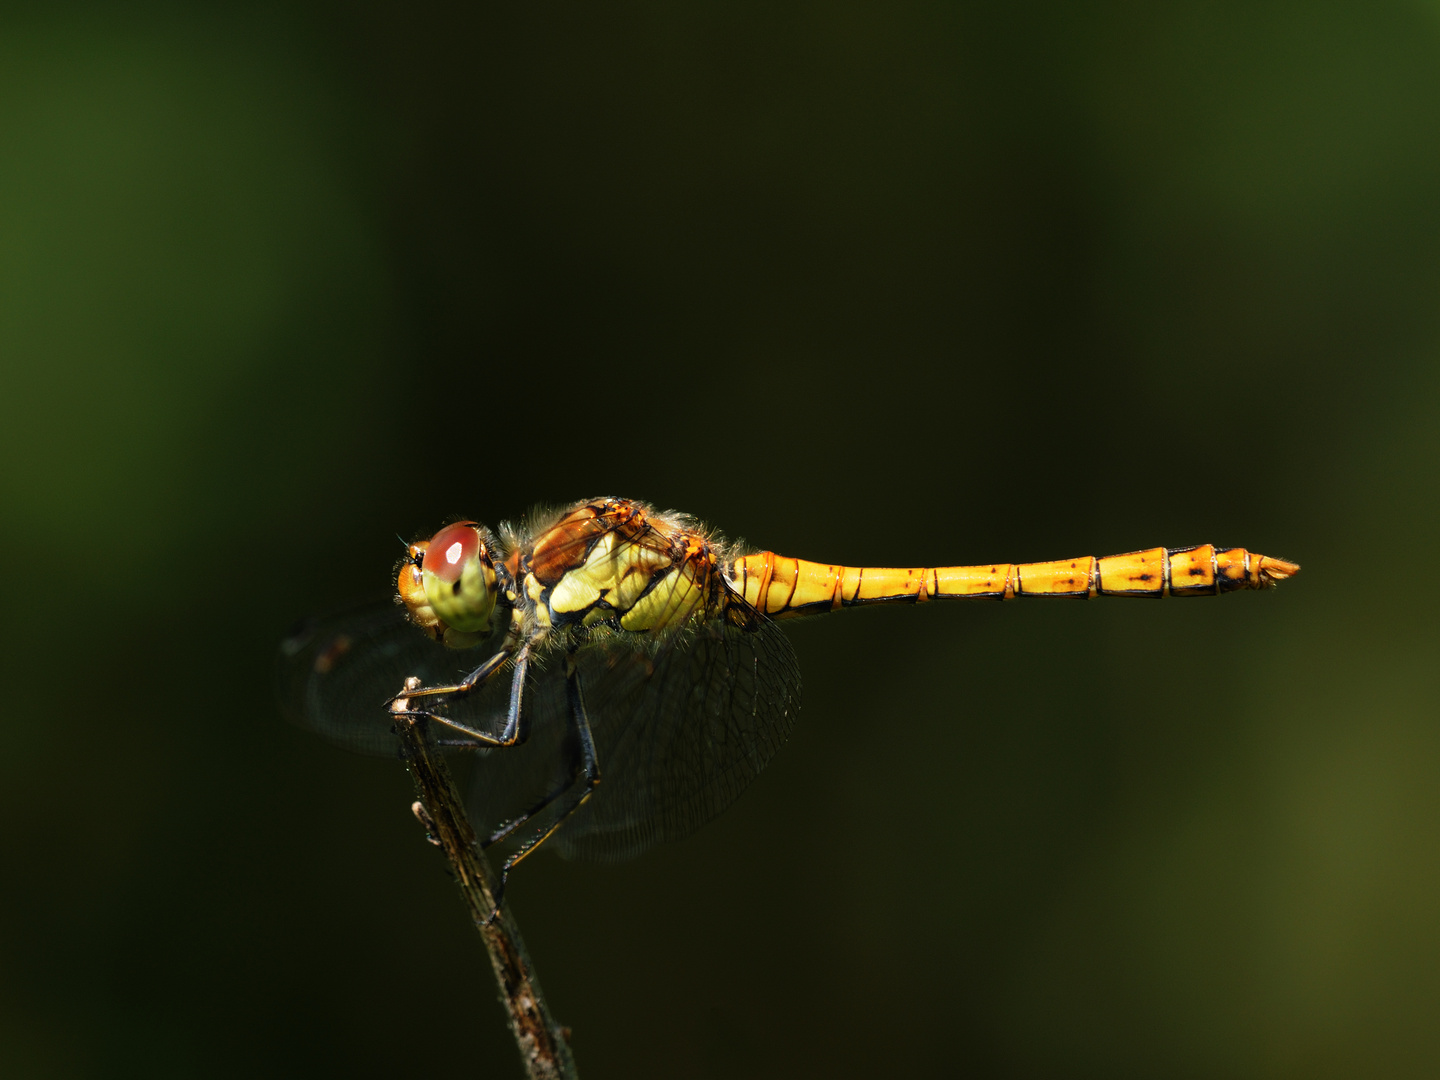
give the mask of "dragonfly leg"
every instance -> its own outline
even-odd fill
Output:
[[[570,797],[556,814],[552,823],[527,841],[503,863],[495,896],[496,908],[490,919],[498,917],[510,871],[544,842],[581,806],[588,800],[601,779],[601,774],[577,668],[574,663],[574,649],[567,658],[566,692],[571,721],[578,741],[579,757],[578,767],[569,781],[550,794],[523,816],[503,826],[482,845],[486,847],[506,837],[568,793]]]
[[[465,734],[478,747],[508,747],[523,743],[528,736],[528,720],[523,711],[523,695],[530,655],[530,646],[527,642],[514,655],[511,692],[505,727],[499,736],[480,730],[454,717],[427,709],[404,709],[397,714],[412,717],[421,716]],[[512,654],[502,651],[473,672],[463,683],[450,687],[425,687],[400,694],[391,701],[407,700],[416,696],[448,694],[458,697],[469,693],[495,675]]]
[[[500,825],[481,843],[482,851],[504,840],[571,790],[583,778],[592,787],[599,782],[598,760],[595,750],[577,674],[570,669],[567,673],[567,699],[575,742],[570,748],[572,756],[570,774],[566,779],[522,814]]]
[[[555,802],[573,787],[581,775],[582,769],[578,756],[573,762],[570,776],[547,795],[542,798],[522,814],[500,825],[481,842],[481,849],[485,850],[507,838]]]
[[[570,757],[570,771],[568,777],[523,813],[501,824],[480,843],[481,849],[485,850],[508,837],[571,790],[582,775],[589,775],[586,771],[587,760],[593,765],[595,759],[593,740],[589,739],[588,719],[583,714],[583,700],[580,705],[582,719],[578,723],[573,720],[575,713],[575,700],[571,694],[567,677],[567,697],[570,701],[573,732],[576,736],[575,742],[568,746]],[[588,758],[584,747],[589,744]],[[584,735],[579,734],[583,728]]]
[[[507,641],[506,646],[475,669],[461,682],[456,684],[419,687],[396,694],[385,704],[390,705],[401,699],[412,700],[416,698],[439,696],[464,696],[484,685],[493,677],[516,652],[514,646]],[[528,646],[520,651],[526,652]]]
[[[528,736],[529,720],[523,709],[523,695],[527,677],[530,654],[530,646],[528,642],[517,653],[512,679],[511,693],[507,713],[506,723],[499,745],[513,745],[524,742]]]

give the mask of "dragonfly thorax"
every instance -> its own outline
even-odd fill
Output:
[[[400,565],[397,581],[399,592],[413,623],[452,646],[467,647],[475,643],[475,639],[488,633],[498,594],[496,572],[491,553],[494,542],[487,529],[473,522],[458,522],[441,529],[432,539],[410,545],[408,558]]]
[[[632,634],[663,635],[714,615],[722,606],[718,556],[705,535],[694,529],[682,517],[658,512],[631,500],[603,499],[579,504],[545,527],[519,550],[516,566],[517,589],[541,632],[557,629],[597,633],[615,631]]]

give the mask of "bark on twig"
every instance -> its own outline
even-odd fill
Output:
[[[550,1014],[518,929],[507,909],[492,921],[496,876],[480,849],[444,759],[430,738],[426,720],[396,715],[395,727],[419,797],[416,812],[437,844],[445,851],[468,911],[487,948],[515,1038],[529,1077],[533,1080],[579,1080],[564,1030]],[[402,697],[391,708],[398,712],[407,706]]]

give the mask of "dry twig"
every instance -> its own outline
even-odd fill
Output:
[[[397,715],[395,728],[414,781],[418,798],[416,812],[434,841],[443,848],[472,919],[487,948],[515,1038],[529,1077],[533,1080],[578,1080],[565,1030],[553,1018],[544,999],[518,929],[507,908],[494,917],[496,876],[480,849],[444,759],[430,739],[426,720]],[[397,713],[409,706],[402,696],[391,707]],[[413,689],[419,680],[407,680],[405,689]]]

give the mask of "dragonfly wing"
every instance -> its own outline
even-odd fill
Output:
[[[754,780],[787,738],[800,707],[800,676],[793,650],[783,631],[763,618],[755,629],[740,629],[721,619],[674,637],[655,654],[606,648],[604,641],[580,651],[579,666],[603,781],[589,800],[568,820],[552,841],[564,855],[614,861],[632,856],[658,841],[682,838],[724,810]]]
[[[277,695],[283,712],[292,721],[350,749],[390,756],[399,752],[386,702],[400,691],[407,676],[418,676],[425,685],[452,683],[462,677],[495,651],[486,645],[472,650],[452,650],[433,640],[407,621],[404,610],[391,603],[302,623],[282,643],[276,674]],[[509,694],[509,679],[502,678],[455,709],[458,719],[462,707],[466,723],[486,724],[503,711]]]
[[[613,860],[631,857],[657,841],[682,838],[725,809],[756,777],[787,737],[799,708],[799,673],[793,650],[783,632],[767,619],[747,631],[718,620],[674,636],[655,649],[639,648],[622,637],[602,637],[582,648],[575,657],[604,782],[549,843],[572,857]],[[455,683],[495,651],[499,640],[465,652],[445,648],[410,625],[401,609],[388,605],[303,625],[284,641],[276,676],[281,707],[291,720],[351,749],[390,756],[398,751],[386,703],[412,674],[428,685]],[[481,839],[565,787],[578,776],[579,742],[568,712],[564,653],[552,652],[533,659],[523,698],[530,736],[523,745],[475,751],[468,810]],[[433,702],[435,713],[499,734],[509,702],[511,678],[503,671],[489,685],[464,698]],[[548,815],[542,812],[527,828],[545,827]],[[435,736],[446,738],[444,724],[434,725]]]

